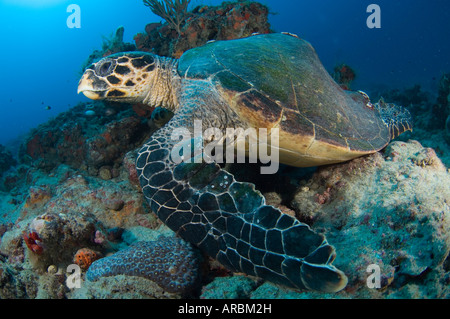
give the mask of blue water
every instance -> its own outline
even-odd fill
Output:
[[[102,36],[110,36],[120,25],[125,27],[125,42],[133,42],[134,33],[142,32],[147,23],[162,21],[138,0],[1,0],[0,5],[0,38],[2,45],[0,52],[1,69],[0,120],[0,143],[9,145],[20,142],[16,138],[81,101],[87,101],[86,97],[75,94],[81,66],[94,49],[101,49]],[[436,91],[438,81],[442,73],[450,71],[450,1],[446,0],[302,0],[268,0],[260,2],[267,5],[274,14],[270,16],[271,27],[277,31],[288,31],[299,35],[312,43],[328,71],[339,63],[347,63],[356,70],[358,77],[354,86],[361,89],[377,86],[400,88],[421,84],[424,89]],[[365,11],[370,3],[378,4],[381,9],[381,29],[368,29],[366,19],[370,14]],[[81,28],[68,28],[66,22],[69,15],[66,8],[71,4],[77,4],[81,9]],[[193,0],[192,6],[200,4],[217,5],[222,1],[207,1]]]

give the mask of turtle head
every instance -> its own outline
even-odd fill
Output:
[[[127,52],[125,53],[119,53],[106,57],[91,65],[84,72],[78,86],[78,93],[82,92],[87,97],[94,100],[104,100],[127,103],[141,103],[150,105],[154,107],[159,106],[167,107],[173,101],[172,76],[166,72],[168,62],[166,58],[162,58],[150,53],[142,52]]]

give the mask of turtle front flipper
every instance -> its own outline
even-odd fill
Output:
[[[185,116],[177,114],[167,125],[155,133],[139,152],[136,164],[139,178],[144,194],[152,209],[164,223],[181,237],[196,246],[231,270],[257,276],[270,281],[297,288],[331,292],[339,291],[346,286],[347,278],[344,273],[331,265],[335,257],[334,248],[328,244],[324,236],[316,233],[308,226],[272,207],[265,205],[265,198],[250,184],[236,181],[233,176],[215,163],[208,164],[187,159],[177,165],[171,158],[171,151],[176,143],[172,139],[172,131],[187,121]],[[196,141],[188,139],[183,142],[194,145]]]

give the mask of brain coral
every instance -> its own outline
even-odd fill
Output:
[[[87,271],[86,278],[90,281],[95,281],[102,277],[120,275],[137,276],[146,278],[155,282],[162,288],[169,292],[183,294],[192,290],[198,282],[199,276],[199,268],[200,260],[198,255],[189,244],[179,238],[160,236],[157,241],[144,241],[138,242],[125,249],[118,252],[108,257],[103,258],[94,262]]]

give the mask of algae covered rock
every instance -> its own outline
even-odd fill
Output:
[[[300,188],[292,203],[299,217],[311,219],[315,228],[321,228],[339,253],[335,262],[349,277],[349,282],[346,292],[358,296],[368,296],[381,293],[381,290],[367,288],[366,280],[370,273],[370,265],[374,265],[381,270],[380,288],[387,288],[384,292],[385,297],[397,290],[412,283],[420,285],[417,297],[424,297],[428,286],[435,285],[433,295],[427,297],[441,297],[445,290],[445,282],[438,275],[430,284],[427,280],[439,272],[448,273],[448,257],[450,249],[450,210],[448,200],[450,196],[450,174],[432,149],[423,148],[421,144],[415,141],[391,143],[385,151],[384,156],[380,153],[341,164],[320,168],[307,183]]]
[[[134,38],[138,50],[152,52],[158,55],[178,58],[186,51],[193,48],[201,46],[212,40],[226,40],[242,38],[249,36],[253,33],[271,33],[271,28],[268,19],[269,11],[268,7],[257,2],[249,1],[242,2],[225,2],[218,6],[198,6],[188,13],[189,16],[181,26],[180,34],[168,23],[151,23],[146,26],[145,32],[136,34]]]
[[[239,275],[231,277],[216,277],[212,282],[207,285],[203,287],[202,292],[201,299],[249,299],[251,292],[257,287],[257,282],[253,279],[246,276]]]
[[[173,293],[169,293],[152,281],[142,277],[121,275],[110,277],[103,277],[94,282],[84,281],[80,289],[75,289],[68,294],[68,299],[181,299],[180,295]]]
[[[129,105],[108,105],[101,103],[81,103],[67,111],[61,113],[55,118],[30,131],[19,150],[19,160],[24,163],[48,170],[54,169],[61,164],[65,164],[77,169],[84,169],[94,176],[98,175],[100,167],[107,166],[117,168],[122,162],[124,155],[138,146],[143,142],[150,131],[145,118],[138,117]]]

